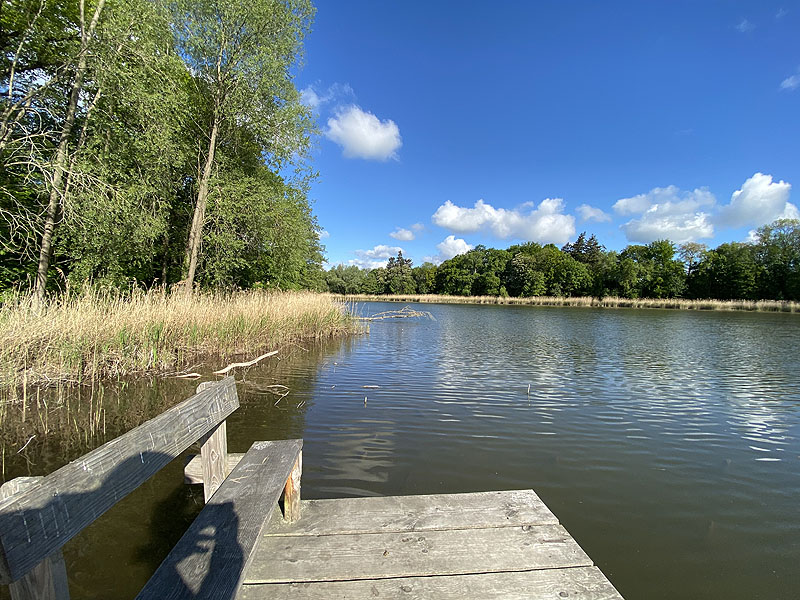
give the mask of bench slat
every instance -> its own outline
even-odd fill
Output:
[[[63,545],[231,414],[239,405],[234,379],[229,377],[191,397],[178,405],[121,436],[105,444],[43,478],[41,482],[0,503],[0,583],[7,584],[23,576],[32,568]]]
[[[186,532],[139,594],[136,600],[231,599],[235,597],[254,546],[277,504],[289,476],[302,449],[302,439],[271,442],[255,442],[212,497]]]

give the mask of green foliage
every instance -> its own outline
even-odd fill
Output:
[[[758,230],[756,243],[727,243],[709,251],[704,244],[683,244],[677,249],[681,260],[676,259],[676,247],[671,241],[661,240],[645,245],[630,245],[620,253],[605,250],[592,234],[588,239],[583,232],[574,243],[567,244],[560,250],[551,244],[545,246],[532,242],[510,246],[506,251],[481,246],[436,266],[428,262],[410,271],[418,294],[518,296],[619,296],[632,299],[649,298],[785,299],[800,300],[800,220],[780,220]],[[400,256],[391,260],[389,268],[363,271],[355,267],[335,267],[326,274],[328,290],[339,293],[410,293],[388,287],[392,270],[398,271],[408,261]],[[344,284],[345,273],[350,284]]]
[[[48,0],[10,0],[0,11],[2,83],[13,90],[0,98],[0,290],[18,285],[34,275],[58,137],[67,132],[66,178],[62,186],[52,264],[75,284],[88,280],[117,287],[175,283],[180,277],[211,117],[216,114],[220,124],[220,139],[211,177],[199,276],[201,286],[220,286],[324,289],[323,248],[319,242],[319,230],[308,200],[309,182],[315,178],[304,161],[314,129],[308,111],[300,102],[291,72],[301,56],[303,38],[315,11],[307,0],[259,0],[249,3],[127,0],[106,3],[87,42],[85,69],[80,80],[74,78],[81,46],[79,4]],[[81,87],[73,127],[64,128],[72,82]],[[96,2],[85,3],[86,24],[95,13]]]
[[[387,264],[385,275],[385,293],[392,294],[413,294],[416,290],[416,286],[412,275],[411,260],[403,258],[402,251],[398,251],[397,257],[390,257]]]

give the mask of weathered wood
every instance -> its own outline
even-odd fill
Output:
[[[203,484],[203,471],[201,455],[190,455],[184,467],[184,483],[189,484]],[[227,453],[225,477],[229,474],[244,455],[243,453]]]
[[[470,600],[509,600],[558,599],[567,598],[573,600],[623,600],[621,596],[597,567],[577,567],[571,568],[513,572],[373,580],[279,584],[244,584],[236,600],[282,600],[286,599],[301,600],[351,600],[377,597],[392,600]]]
[[[540,499],[533,490],[515,490],[457,494],[357,498],[326,500],[307,500],[302,502],[303,519],[291,525],[283,522],[277,514],[270,520],[266,535],[327,535],[351,533],[400,532],[517,526],[551,524],[558,524],[558,520]]]
[[[62,552],[58,550],[44,559],[27,573],[9,586],[10,595],[12,600],[69,600],[69,588],[65,565]],[[44,477],[20,477],[9,481],[0,486],[0,499],[6,499],[39,483]]]
[[[513,571],[580,566],[592,566],[592,562],[561,525],[541,525],[526,527],[433,531],[406,533],[387,533],[280,537],[267,535],[261,539],[245,578],[246,583],[276,583],[341,580],[479,573],[498,571]]]
[[[302,447],[302,440],[288,440],[275,442],[255,442],[210,500],[137,597],[138,600],[199,599],[229,599],[234,597],[239,587],[247,561],[266,521],[275,508]]]
[[[227,475],[227,443],[226,422],[224,421],[200,439],[201,447],[201,460],[205,502],[207,502],[220,486]]]
[[[292,470],[286,482],[284,490],[284,520],[290,523],[294,523],[300,519],[301,507],[301,485],[302,463],[302,450],[298,455]]]
[[[38,484],[0,503],[0,583],[8,583],[19,578],[73,537],[233,412],[239,405],[233,378],[226,378],[169,410],[48,475]]]

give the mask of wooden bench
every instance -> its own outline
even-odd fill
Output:
[[[198,590],[209,598],[234,597],[238,583],[237,556],[242,570],[264,521],[269,518],[283,493],[285,518],[291,522],[299,517],[302,440],[254,443],[229,476],[225,419],[239,406],[234,379],[229,377],[217,382],[202,383],[193,397],[44,477],[14,479],[0,487],[0,584],[9,584],[12,600],[52,598],[58,600],[70,598],[61,548],[72,538],[197,441],[202,445],[200,458],[206,507],[140,594],[141,598],[199,598]],[[202,569],[202,560],[226,563],[227,569]]]

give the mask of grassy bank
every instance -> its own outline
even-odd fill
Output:
[[[124,376],[139,373],[164,373],[188,368],[201,355],[216,355],[220,361],[235,356],[255,357],[258,353],[298,341],[319,339],[355,332],[359,327],[346,311],[345,306],[328,295],[309,293],[275,293],[259,291],[220,294],[170,295],[157,291],[139,292],[127,297],[88,290],[77,296],[57,298],[37,311],[30,297],[21,297],[0,307],[0,387],[17,387],[24,383],[31,384],[70,381],[79,382],[95,378]]]
[[[526,297],[474,296],[419,295],[361,295],[333,296],[337,300],[347,302],[371,301],[458,304],[481,304],[585,307],[618,308],[645,308],[668,309],[734,311],[787,312],[800,313],[800,302],[761,300],[757,301],[741,300],[722,300],[704,299],[700,300],[678,299],[633,299],[614,297],[595,298],[591,297],[552,297],[548,296]]]

